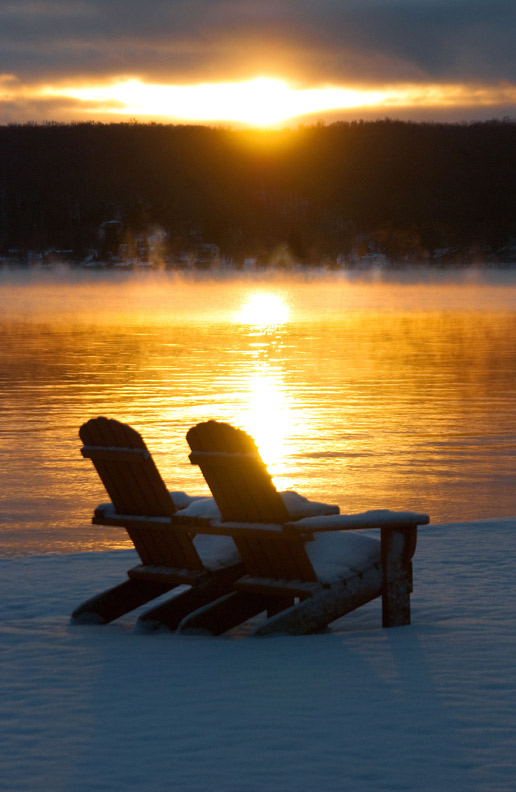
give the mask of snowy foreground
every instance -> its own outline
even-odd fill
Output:
[[[195,635],[141,634],[133,630],[136,614],[107,626],[69,626],[69,614],[81,600],[119,581],[135,561],[132,551],[0,559],[0,650],[1,654],[0,729],[0,789],[10,792],[44,790],[55,792],[212,792],[276,792],[363,791],[514,792],[516,786],[516,614],[515,590],[516,518],[464,524],[429,526],[421,529],[414,565],[413,625],[383,631],[378,600],[335,623],[327,634],[302,637],[249,638],[244,631],[218,638]]]

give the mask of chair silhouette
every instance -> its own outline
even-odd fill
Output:
[[[179,510],[193,500],[184,494],[169,492],[140,434],[129,425],[113,419],[100,417],[89,420],[81,426],[79,434],[83,444],[81,454],[91,460],[112,501],[95,508],[93,524],[120,526],[125,528],[142,562],[128,570],[128,580],[91,598],[74,610],[72,617],[73,622],[107,623],[178,586],[186,584],[191,587],[167,603],[162,618],[173,630],[185,615],[225,593],[243,570],[233,542],[223,537],[196,536],[203,518],[182,518]],[[159,620],[154,622],[152,611],[145,615],[148,627],[161,623],[159,605],[156,611]]]
[[[232,593],[183,619],[180,629],[201,629],[218,635],[266,610],[269,618],[255,633],[264,635],[271,632],[308,633],[323,629],[334,620],[377,597],[383,597],[383,626],[394,626],[410,623],[410,593],[412,589],[412,572],[411,559],[415,549],[417,526],[430,522],[426,514],[380,510],[354,515],[334,514],[337,508],[300,499],[295,515],[288,508],[288,495],[278,493],[251,437],[241,430],[224,423],[209,420],[189,430],[187,439],[191,449],[190,461],[200,467],[220,511],[221,519],[202,527],[204,532],[233,538],[247,573],[234,582]],[[368,528],[380,528],[381,539],[356,532]]]

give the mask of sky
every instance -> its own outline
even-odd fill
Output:
[[[516,4],[511,0],[273,0],[0,0],[0,124],[51,121],[123,121],[133,119],[143,122],[237,124],[268,126],[385,117],[421,120],[465,121],[516,116]]]

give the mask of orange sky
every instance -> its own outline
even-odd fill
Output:
[[[271,125],[387,116],[417,120],[471,120],[516,115],[516,58],[513,40],[516,27],[516,3],[501,0],[403,0],[287,0],[109,0],[4,0],[0,7],[0,122],[101,120],[106,122],[132,119],[144,121]]]

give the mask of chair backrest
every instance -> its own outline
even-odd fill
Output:
[[[170,516],[175,513],[176,509],[164,482],[140,434],[130,426],[114,419],[99,417],[90,420],[81,426],[79,434],[84,445],[81,451],[83,456],[91,459],[107,491],[118,514],[154,516]]]
[[[283,524],[289,520],[289,514],[260,456],[253,438],[245,432],[229,425],[211,420],[193,427],[187,434],[187,440],[192,450],[190,457],[191,463],[199,465],[220,510],[223,522],[263,524]],[[316,581],[317,577],[306,551],[305,542],[299,535],[278,530],[270,530],[264,525],[263,529],[248,530],[245,526],[235,526],[231,534],[249,575],[261,578],[304,581]]]
[[[90,420],[81,426],[79,434],[84,445],[81,452],[84,457],[91,459],[111,499],[117,515],[149,517],[152,524],[152,517],[172,517],[176,510],[167,488],[140,434],[130,426],[113,419],[99,417]],[[203,570],[204,566],[190,536],[156,520],[156,524],[138,528],[128,520],[124,525],[144,565],[164,566],[197,571]]]
[[[193,464],[198,464],[210,489],[225,522],[282,523],[288,521],[289,515],[284,503],[276,489],[252,437],[242,430],[225,423],[210,420],[193,427],[187,434],[187,440],[191,449],[190,460]]]

